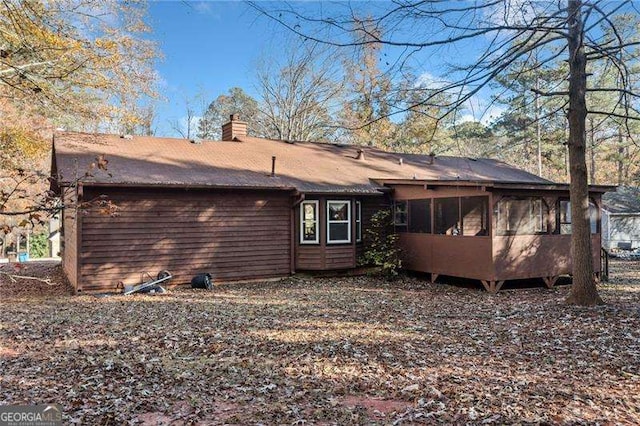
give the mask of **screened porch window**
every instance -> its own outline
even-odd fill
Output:
[[[410,200],[408,206],[409,214],[408,227],[410,233],[431,233],[431,199],[422,199],[418,200]]]
[[[559,201],[558,212],[559,210],[558,219],[558,228],[560,234],[571,234],[572,232],[571,205],[569,200],[561,199]],[[598,233],[598,208],[591,200],[589,203],[589,209],[590,229],[592,234]]]
[[[351,205],[349,201],[327,201],[327,243],[351,243],[351,211],[350,207]]]
[[[460,222],[459,197],[453,197],[451,198],[436,198],[434,201],[434,209],[435,221],[434,228],[436,234],[447,235],[460,235],[461,231]]]
[[[529,235],[539,234],[547,232],[547,209],[546,205],[540,197],[511,197],[501,199],[497,204],[495,211],[497,228],[497,235],[516,235],[520,234]]]
[[[315,244],[319,243],[318,220],[318,201],[305,201],[301,203],[301,221],[300,219],[301,226],[300,235],[302,244]]]
[[[473,196],[471,197],[464,197],[461,199],[462,217],[462,235],[469,236],[484,236],[489,235],[488,230],[488,197],[484,196]]]

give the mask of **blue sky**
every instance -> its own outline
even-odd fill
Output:
[[[193,98],[200,92],[209,102],[235,85],[254,95],[253,78],[253,68],[261,54],[277,35],[273,24],[261,18],[242,1],[215,1],[191,3],[179,1],[150,2],[148,22],[152,28],[152,37],[158,42],[164,58],[157,66],[161,78],[160,91],[165,100],[160,102],[157,109],[156,132],[160,135],[173,134],[168,122],[181,119],[185,114],[185,98]]]
[[[185,121],[185,100],[190,99],[193,103],[198,95],[207,103],[236,86],[240,87],[252,96],[257,97],[254,85],[254,68],[260,57],[279,54],[278,47],[284,44],[283,40],[292,35],[274,22],[262,16],[242,1],[208,1],[198,2],[176,1],[152,1],[149,5],[149,23],[153,31],[151,37],[157,41],[164,57],[157,67],[161,79],[160,90],[163,97],[156,109],[155,131],[157,135],[177,136],[177,132],[172,129],[172,123]],[[481,115],[482,108],[474,107],[474,114]],[[433,70],[424,69],[425,76],[433,75]],[[299,2],[299,7],[305,7],[314,3]],[[360,3],[359,7],[372,6],[376,3]],[[451,56],[456,57],[461,52],[446,52]],[[476,103],[483,103],[482,99],[476,99]],[[429,57],[432,66],[436,65]]]

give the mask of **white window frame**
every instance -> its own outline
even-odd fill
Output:
[[[320,229],[319,228],[319,200],[309,200],[307,201],[303,201],[300,205],[300,244],[319,244]],[[304,228],[306,221],[304,215],[304,208],[305,204],[311,204],[315,206],[315,218],[313,222],[316,228],[315,236],[315,240],[304,240]]]
[[[362,216],[361,201],[355,201],[355,215],[354,219],[356,228],[356,242],[362,242]]]
[[[327,200],[326,205],[326,215],[327,237],[327,244],[351,243],[351,231],[352,233],[351,224],[351,201],[347,200]],[[330,205],[336,203],[345,204],[346,202],[347,208],[347,220],[342,220],[338,221],[330,219]],[[331,240],[330,232],[331,224],[344,224],[345,222],[347,225],[347,232],[348,238],[345,240]]]

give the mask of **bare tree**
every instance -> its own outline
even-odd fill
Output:
[[[305,43],[297,49],[290,48],[285,55],[284,63],[280,64],[271,60],[262,62],[257,71],[257,88],[261,97],[259,106],[262,125],[261,133],[269,137],[286,140],[328,140],[336,129],[332,115],[332,102],[340,96],[343,85],[336,81],[335,68],[330,58],[325,56],[322,48],[316,43]]]
[[[364,25],[359,25],[352,3],[342,5],[347,10],[340,10],[337,4],[330,12],[314,13],[307,4],[299,9],[290,4],[276,9],[268,9],[259,2],[249,2],[253,7],[302,37],[339,48],[352,48],[371,43],[384,45],[396,58],[390,61],[390,69],[402,69],[413,59],[436,56],[454,59],[455,65],[445,70],[448,82],[422,99],[415,106],[431,103],[438,94],[456,92],[457,96],[447,109],[446,115],[464,105],[516,61],[536,61],[539,67],[563,57],[568,61],[568,88],[559,83],[559,91],[539,92],[540,96],[560,96],[567,111],[569,131],[568,143],[573,231],[572,235],[573,287],[567,302],[585,305],[603,303],[597,291],[594,273],[589,222],[589,205],[587,171],[585,154],[587,113],[625,118],[631,117],[637,96],[630,88],[629,64],[621,58],[639,42],[625,40],[617,31],[615,17],[626,13],[637,15],[636,4],[630,1],[606,2],[575,0],[552,2],[536,2],[528,0],[496,0],[484,2],[444,2],[433,0],[398,0],[370,9],[376,14]],[[606,61],[619,76],[611,87],[588,87],[586,68],[589,61]],[[617,96],[617,106],[624,110],[589,110],[586,101],[587,92],[614,92]],[[386,115],[402,113],[413,107],[400,106]],[[353,37],[354,33],[367,36]]]
[[[184,108],[182,116],[168,121],[169,126],[176,134],[185,139],[191,140],[197,136],[200,123],[207,109],[206,98],[205,94],[200,90],[197,94],[192,97],[184,96],[183,98]]]

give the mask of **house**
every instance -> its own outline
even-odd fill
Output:
[[[496,160],[401,154],[350,145],[272,140],[246,136],[246,124],[234,116],[223,126],[222,141],[191,141],[178,139],[62,132],[54,137],[52,172],[58,179],[58,190],[66,207],[63,212],[63,266],[77,292],[113,290],[120,285],[140,282],[144,274],[170,269],[177,284],[187,284],[196,273],[210,272],[216,282],[226,282],[278,278],[300,271],[348,270],[355,267],[364,249],[363,235],[371,217],[379,209],[392,207],[406,268],[418,271],[481,280],[488,290],[497,291],[505,280],[543,277],[550,286],[558,276],[571,272],[570,243],[571,224],[568,185],[556,184]],[[598,259],[600,243],[599,214],[601,195],[608,187],[591,187],[594,259]],[[115,216],[99,212],[100,208],[76,209],[74,205],[85,205],[105,195],[119,207]]]
[[[605,194],[602,199],[602,247],[607,250],[634,250],[640,248],[640,188],[627,186],[619,186],[617,191]]]
[[[50,218],[48,226],[48,256],[54,258],[60,256],[61,248],[61,243],[60,224],[59,215],[55,215]]]

